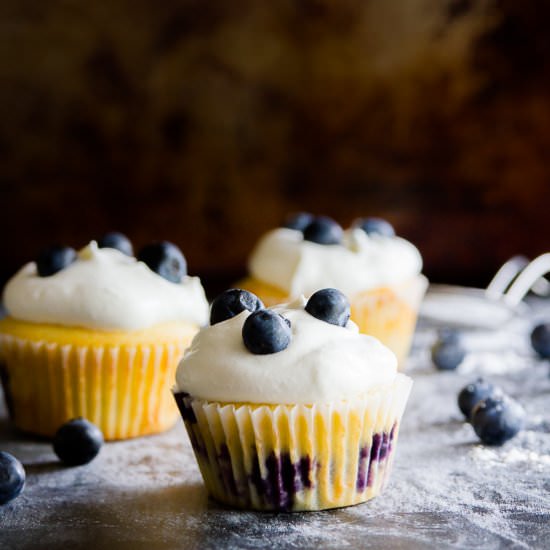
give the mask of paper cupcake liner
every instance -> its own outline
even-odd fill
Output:
[[[398,437],[400,422],[412,383],[406,375],[398,374],[393,385],[370,392],[363,400],[314,405],[266,405],[213,403],[195,398],[182,391],[175,395],[208,492],[218,501],[239,508],[282,511],[317,510],[346,506],[366,501],[379,494],[387,482]]]
[[[351,318],[358,325],[360,332],[374,336],[393,351],[397,356],[399,367],[402,371],[409,352],[421,302],[428,285],[428,280],[424,276],[420,275],[404,284],[370,290],[355,295],[351,301]]]
[[[22,430],[51,437],[63,423],[72,418],[82,416],[97,425],[108,440],[128,438],[162,431],[172,426],[178,417],[170,390],[178,363],[187,342],[181,341],[157,345],[77,346],[27,340],[0,333],[0,374],[9,411],[16,426]]]

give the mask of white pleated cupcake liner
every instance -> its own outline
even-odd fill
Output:
[[[369,392],[363,399],[314,405],[266,405],[214,403],[198,399],[182,392],[175,396],[187,429],[204,481],[210,494],[219,501],[236,507],[260,510],[316,510],[345,506],[363,502],[379,494],[387,482],[397,441],[400,423],[412,383],[406,375],[398,374],[393,384]]]
[[[25,431],[51,437],[60,425],[72,418],[81,416],[96,424],[102,431],[106,439],[123,439],[165,430],[175,423],[177,412],[170,391],[178,361],[183,356],[184,342],[159,345],[85,346],[64,345],[26,340],[0,333],[0,360],[4,390],[12,418],[16,426]]]

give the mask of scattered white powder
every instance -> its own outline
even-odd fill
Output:
[[[531,450],[514,447],[505,451],[501,451],[486,447],[480,446],[476,446],[469,454],[475,461],[483,463],[488,467],[501,466],[505,467],[510,464],[527,464],[531,467],[541,468],[550,467],[550,454],[540,454]]]

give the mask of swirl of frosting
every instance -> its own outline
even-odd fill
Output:
[[[271,308],[291,321],[292,338],[288,347],[280,352],[267,355],[254,355],[245,348],[242,337],[242,327],[250,312],[244,311],[230,319],[201,329],[186,352],[177,369],[175,391],[183,391],[202,399],[220,402],[246,402],[260,404],[311,404],[360,397],[374,387],[391,383],[396,375],[397,361],[393,353],[373,337],[358,333],[356,325],[350,320],[345,328],[315,318],[304,310],[305,300],[302,296],[293,303]]]
[[[38,277],[35,261],[26,264],[9,280],[4,289],[3,302],[10,316],[21,321],[54,324],[104,330],[134,330],[147,328],[164,322],[183,321],[204,325],[208,318],[208,306],[203,289],[197,277],[187,277],[179,284],[169,282],[154,272],[145,264],[114,249],[100,247],[93,241],[79,252],[77,260],[64,269],[48,277]]]
[[[368,235],[361,229],[353,228],[346,231],[341,245],[324,245],[304,240],[302,232],[285,228],[279,228],[271,231],[262,237],[253,252],[249,262],[250,273],[257,279],[285,291],[289,296],[309,295],[321,288],[330,287],[338,288],[350,297],[360,291],[387,285],[398,284],[420,273],[422,268],[422,260],[419,252],[414,245],[404,239],[394,236]]]

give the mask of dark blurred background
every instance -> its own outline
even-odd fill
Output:
[[[504,259],[518,252],[531,256],[550,250],[548,229],[550,124],[550,4],[544,1],[388,0],[381,2],[360,0],[214,1],[123,1],[102,2],[3,0],[0,9],[0,284],[45,245],[58,241],[77,247],[113,228],[127,233],[138,246],[156,238],[178,242],[188,259],[191,273],[203,275],[208,285],[224,285],[244,272],[246,256],[260,235],[280,222],[288,211],[304,210],[329,214],[345,225],[361,214],[387,217],[401,234],[416,244],[425,258],[425,272],[432,281],[484,285]]]

